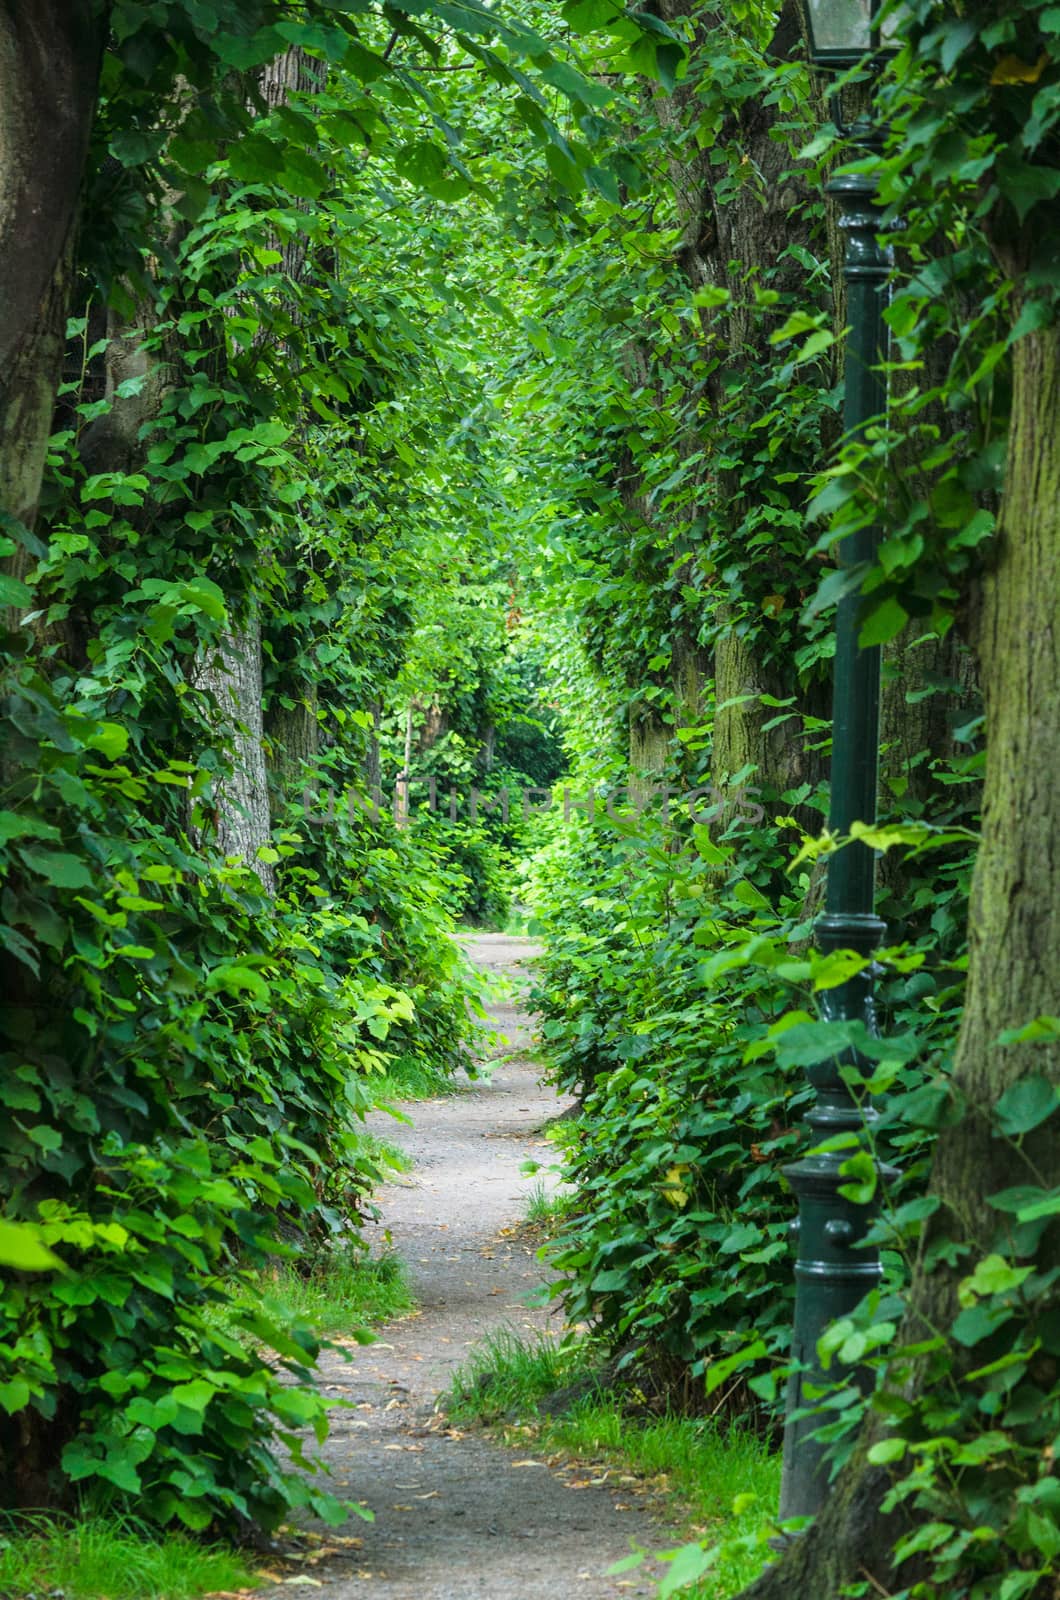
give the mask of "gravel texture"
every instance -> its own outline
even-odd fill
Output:
[[[537,1068],[525,1057],[531,1030],[517,993],[535,949],[530,940],[479,934],[465,941],[473,959],[514,990],[491,1008],[494,1022],[510,1042],[492,1045],[495,1071],[454,1096],[410,1106],[411,1125],[377,1118],[377,1130],[404,1147],[415,1163],[412,1171],[380,1192],[381,1228],[407,1265],[420,1310],[382,1330],[376,1345],[351,1348],[349,1362],[332,1352],[321,1365],[323,1389],[354,1404],[352,1410],[337,1410],[324,1452],[339,1492],[372,1508],[374,1523],[353,1520],[305,1552],[306,1559],[277,1573],[285,1585],[260,1594],[325,1590],[330,1600],[592,1600],[654,1593],[646,1571],[608,1578],[606,1568],[639,1544],[655,1550],[674,1540],[632,1488],[612,1475],[594,1479],[576,1464],[544,1460],[529,1441],[522,1454],[474,1432],[452,1430],[436,1405],[454,1370],[487,1332],[502,1328],[561,1331],[554,1309],[539,1305],[545,1272],[519,1226],[534,1179],[519,1172],[527,1158],[551,1159],[540,1129],[563,1110],[553,1091],[539,1084]]]

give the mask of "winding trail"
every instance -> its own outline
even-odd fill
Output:
[[[338,1491],[371,1507],[375,1523],[352,1521],[307,1555],[308,1561],[285,1583],[325,1588],[330,1600],[599,1600],[654,1593],[654,1585],[643,1572],[608,1578],[605,1569],[638,1543],[655,1550],[672,1538],[626,1486],[605,1475],[593,1481],[569,1463],[545,1462],[530,1442],[521,1454],[483,1436],[450,1429],[435,1404],[455,1368],[490,1329],[561,1331],[553,1309],[529,1304],[546,1274],[518,1228],[533,1182],[519,1170],[529,1156],[547,1163],[551,1149],[539,1130],[563,1108],[530,1061],[507,1052],[528,1049],[529,1019],[515,1004],[493,1005],[490,1016],[509,1041],[491,1078],[450,1097],[410,1106],[411,1126],[381,1115],[373,1125],[412,1156],[413,1170],[378,1194],[383,1224],[407,1267],[420,1310],[380,1331],[379,1343],[357,1348],[350,1364],[333,1352],[320,1364],[323,1390],[354,1403],[356,1410],[336,1410],[325,1453]],[[492,973],[518,976],[536,950],[530,940],[478,934],[465,943],[474,962]]]

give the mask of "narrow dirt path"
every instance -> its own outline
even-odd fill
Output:
[[[540,1085],[536,1067],[520,1057],[501,1061],[490,1079],[451,1097],[409,1107],[411,1127],[381,1118],[378,1130],[403,1146],[414,1160],[413,1171],[378,1195],[384,1223],[407,1268],[421,1310],[381,1331],[378,1343],[358,1350],[351,1365],[332,1355],[321,1365],[324,1390],[353,1402],[356,1410],[336,1410],[325,1453],[340,1492],[371,1507],[375,1523],[350,1522],[297,1582],[325,1585],[332,1600],[594,1600],[653,1593],[654,1585],[638,1573],[609,1579],[605,1569],[638,1542],[651,1549],[668,1542],[668,1534],[626,1488],[547,1465],[530,1446],[520,1454],[475,1433],[464,1435],[448,1428],[435,1405],[456,1367],[486,1332],[501,1328],[559,1331],[554,1311],[527,1304],[543,1281],[543,1268],[517,1230],[533,1180],[519,1171],[528,1156],[547,1161],[550,1148],[538,1130],[562,1108],[554,1092]],[[516,976],[535,949],[529,940],[482,934],[467,942],[470,955],[481,967]],[[492,1016],[515,1050],[528,1047],[528,1018],[515,1004],[494,1006]]]

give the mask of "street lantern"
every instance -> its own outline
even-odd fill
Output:
[[[792,1352],[796,1367],[789,1384],[780,1502],[780,1518],[815,1515],[828,1492],[821,1447],[812,1436],[820,1419],[799,1413],[808,1406],[807,1385],[824,1386],[816,1345],[827,1324],[850,1313],[881,1277],[879,1253],[863,1242],[873,1220],[872,1206],[854,1203],[840,1192],[847,1185],[842,1169],[851,1149],[834,1149],[841,1134],[862,1140],[875,1111],[859,1106],[843,1075],[847,1068],[868,1074],[871,1065],[853,1047],[808,1071],[817,1098],[806,1119],[813,1145],[833,1145],[784,1169],[798,1200],[796,1289]],[[844,432],[847,441],[858,441],[887,409],[887,329],[883,318],[892,263],[871,175],[861,170],[840,172],[825,188],[839,203],[849,330],[845,353]],[[848,838],[856,821],[872,826],[876,819],[879,745],[880,648],[859,646],[861,597],[855,587],[838,603],[833,686],[833,732],[829,830]],[[875,853],[858,840],[829,857],[825,913],[816,922],[815,937],[820,951],[853,950],[870,963],[887,930],[875,912]],[[882,8],[876,0],[807,0],[814,63],[844,70],[894,49],[893,3]],[[876,1034],[873,969],[869,963],[856,976],[825,993],[821,1011],[827,1020],[862,1023],[870,1035]],[[867,567],[875,561],[879,529],[863,526],[840,542],[837,559],[841,568]],[[836,124],[863,149],[878,149],[883,139],[867,117],[846,130],[837,114]],[[894,1174],[878,1168],[878,1181],[887,1183]]]
[[[855,67],[868,56],[876,57],[895,48],[897,27],[900,21],[900,9],[893,5],[885,7],[877,0],[807,0],[810,57],[815,66],[843,69]]]

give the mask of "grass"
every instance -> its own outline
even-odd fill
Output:
[[[405,1173],[412,1169],[413,1161],[400,1146],[377,1135],[371,1131],[363,1128],[356,1131],[357,1154],[375,1162],[383,1169]]]
[[[736,1425],[679,1416],[645,1417],[631,1414],[627,1398],[593,1379],[599,1355],[590,1341],[569,1339],[558,1344],[544,1337],[528,1340],[504,1332],[490,1335],[455,1376],[446,1404],[457,1425],[476,1421],[501,1425],[524,1448],[531,1438],[536,1450],[570,1457],[600,1472],[617,1473],[628,1482],[637,1481],[667,1497],[667,1512],[684,1525],[686,1538],[721,1547],[710,1576],[679,1592],[689,1600],[729,1600],[757,1575],[770,1554],[764,1538],[772,1531],[779,1490],[780,1460],[755,1433]]]
[[[455,1374],[446,1401],[446,1410],[455,1423],[490,1422],[504,1418],[519,1419],[536,1414],[540,1402],[563,1387],[584,1377],[588,1371],[584,1346],[569,1342],[560,1344],[542,1335],[532,1341],[503,1330],[489,1333]]]
[[[740,1425],[669,1416],[645,1422],[632,1421],[614,1395],[578,1402],[568,1416],[555,1419],[547,1430],[547,1445],[576,1456],[616,1464],[665,1493],[679,1516],[688,1520],[687,1536],[721,1547],[717,1565],[711,1577],[682,1592],[691,1600],[730,1600],[758,1575],[770,1551],[756,1538],[764,1528],[772,1531],[779,1494],[780,1457],[769,1453],[760,1437]]]
[[[373,1258],[357,1250],[336,1248],[313,1259],[307,1270],[290,1261],[281,1263],[269,1274],[257,1274],[245,1292],[247,1298],[261,1299],[269,1311],[284,1321],[297,1320],[308,1324],[319,1334],[340,1335],[383,1323],[414,1309],[415,1303],[400,1259],[392,1253]]]
[[[63,1600],[189,1600],[212,1592],[245,1588],[254,1582],[254,1572],[239,1554],[224,1546],[206,1545],[180,1533],[159,1535],[132,1519],[83,1518],[68,1520],[41,1514],[7,1517],[0,1525],[0,1595],[14,1597],[62,1593]]]
[[[532,1226],[549,1229],[566,1215],[571,1205],[571,1197],[569,1193],[550,1190],[540,1179],[532,1188],[527,1197],[524,1216],[526,1222]]]
[[[462,1081],[413,1056],[394,1059],[386,1073],[371,1079],[372,1100],[377,1107],[397,1102],[426,1100],[458,1092]]]

